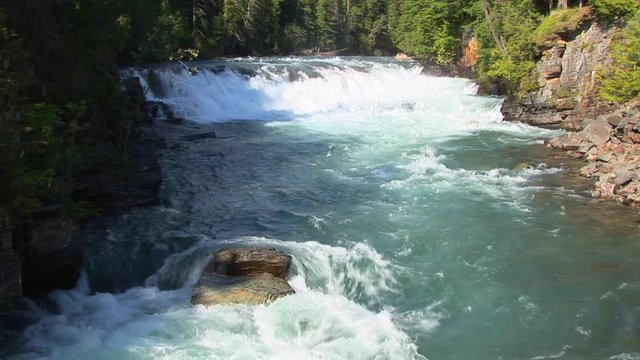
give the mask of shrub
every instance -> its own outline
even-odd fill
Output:
[[[612,55],[613,61],[606,72],[600,74],[601,82],[601,87],[599,91],[600,97],[607,101],[620,102],[626,101],[640,95],[640,13],[637,13],[633,18],[629,19],[627,27],[618,33],[614,39],[612,45]]]
[[[592,0],[592,5],[594,9],[596,16],[602,19],[609,20],[613,20],[622,17],[635,14],[638,9],[638,4],[636,0]]]
[[[577,8],[558,10],[552,11],[550,15],[543,20],[533,33],[532,38],[532,42],[537,46],[541,46],[546,42],[553,39],[557,33],[576,30],[579,26],[582,20],[589,12],[591,8],[585,7],[581,8]]]

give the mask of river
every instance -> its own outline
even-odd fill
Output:
[[[193,76],[176,64],[126,70],[127,76],[140,75],[149,99],[166,102],[175,114],[194,124],[158,126],[169,144],[162,152],[163,180],[160,205],[109,217],[87,228],[84,274],[76,290],[53,292],[47,301],[32,302],[24,314],[30,325],[0,352],[0,357],[67,359],[636,359],[640,359],[640,231],[637,211],[613,204],[593,204],[585,189],[568,186],[568,171],[561,161],[550,161],[543,142],[559,132],[501,121],[500,98],[476,96],[476,85],[465,79],[432,77],[422,74],[419,64],[380,58],[256,58],[192,63],[199,71]],[[190,306],[190,291],[211,252],[222,247],[251,244],[278,248],[293,255],[290,283],[297,293],[264,306]],[[217,133],[217,138],[180,142],[179,129],[196,126]]]

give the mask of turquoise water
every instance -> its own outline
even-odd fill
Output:
[[[639,321],[640,252],[638,212],[621,206],[591,203],[585,192],[564,186],[569,177],[559,161],[548,161],[542,140],[557,133],[501,121],[500,99],[476,96],[474,86],[468,80],[422,76],[418,65],[374,58],[297,59],[291,58],[198,63],[201,70],[194,78],[171,66],[135,71],[151,89],[147,96],[170,103],[176,114],[197,122],[202,130],[216,130],[219,139],[180,142],[181,126],[161,125],[169,147],[162,152],[163,179],[161,205],[110,218],[87,228],[85,275],[76,290],[54,293],[46,304],[32,303],[26,313],[32,324],[0,354],[12,358],[103,359],[640,359]],[[277,247],[294,255],[290,281],[297,293],[265,306],[190,306],[190,291],[212,250],[241,243]],[[535,168],[511,170],[523,162],[534,162]]]

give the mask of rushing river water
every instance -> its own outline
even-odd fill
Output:
[[[625,359],[640,359],[640,234],[637,211],[617,206],[591,204],[584,192],[565,187],[566,173],[558,164],[540,164],[546,153],[541,142],[556,132],[501,121],[499,98],[475,96],[475,85],[464,79],[425,77],[418,65],[375,58],[308,59],[250,59],[197,63],[200,72],[192,76],[182,68],[166,66],[128,71],[142,77],[149,99],[165,101],[177,115],[201,124],[202,130],[215,130],[219,138],[187,142],[171,136],[172,125],[161,125],[169,146],[163,153],[162,205],[112,217],[88,228],[84,277],[76,290],[55,292],[47,302],[31,303],[24,315],[32,323],[0,353],[0,357],[70,359]],[[298,292],[266,306],[190,306],[190,291],[211,252],[225,246],[250,244],[280,248],[294,256],[290,283]],[[536,168],[515,167],[521,162],[536,162]]]

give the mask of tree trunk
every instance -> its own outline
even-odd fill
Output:
[[[549,13],[551,13],[551,12],[554,8],[554,0],[549,0]]]
[[[490,31],[499,50],[507,56],[507,51],[505,46],[498,34],[495,28],[491,14],[489,6],[490,6],[487,0],[482,0],[482,5],[483,9],[488,25]]]
[[[568,0],[559,0],[558,3],[558,8],[561,9],[567,9],[568,7]]]
[[[194,37],[194,41],[195,43],[196,24],[196,9],[197,5],[196,4],[196,0],[192,0],[192,36]]]

